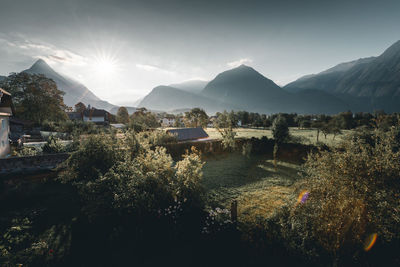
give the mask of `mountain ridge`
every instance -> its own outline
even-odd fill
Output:
[[[38,59],[30,68],[23,71],[24,72],[32,74],[42,74],[51,79],[55,81],[58,87],[61,91],[65,92],[64,99],[64,103],[68,106],[74,107],[75,103],[82,102],[87,105],[91,105],[97,108],[101,109],[105,109],[109,111],[116,106],[106,101],[102,100],[98,97],[85,86],[77,81],[73,80],[73,79],[66,76],[60,74],[53,69],[42,59]]]

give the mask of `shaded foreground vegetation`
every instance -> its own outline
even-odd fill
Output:
[[[386,131],[378,130],[356,132],[345,138],[344,143],[334,148],[325,147],[310,154],[304,165],[301,158],[290,158],[296,154],[278,155],[277,169],[273,167],[272,152],[273,140],[255,141],[252,147],[242,141],[243,151],[202,155],[194,149],[174,161],[163,146],[161,139],[145,133],[138,134],[128,133],[122,138],[104,135],[88,137],[66,163],[62,172],[44,182],[15,183],[11,180],[2,183],[1,219],[0,230],[3,238],[0,242],[1,262],[10,267],[22,262],[25,266],[101,266],[138,265],[251,266],[331,265],[388,266],[398,265],[400,206],[399,198],[400,158],[400,133],[397,127]],[[232,200],[238,200],[238,222],[230,221],[229,208]],[[299,149],[294,145],[282,144],[283,148]]]

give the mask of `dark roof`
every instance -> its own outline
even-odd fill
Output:
[[[107,115],[108,113],[108,112],[102,109],[97,109],[93,108],[91,109],[86,109],[83,113],[84,116],[89,117],[103,117]]]
[[[10,115],[15,114],[14,106],[12,101],[11,94],[5,90],[1,88],[0,89],[0,112],[3,115],[12,116]]]
[[[78,119],[82,120],[82,113],[80,112],[67,112],[67,114],[70,120],[75,120],[73,119],[78,120],[76,119],[80,120]]]
[[[178,141],[193,140],[205,138],[207,138],[209,137],[207,133],[203,130],[205,129],[198,127],[200,128],[186,128],[172,129],[165,131],[168,133],[170,133],[177,136]]]

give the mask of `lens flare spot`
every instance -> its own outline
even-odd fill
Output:
[[[365,251],[369,251],[374,245],[377,239],[377,235],[378,234],[374,233],[370,235],[369,235],[366,240],[364,248]]]
[[[297,204],[301,204],[300,203],[302,204],[306,202],[309,196],[309,192],[307,190],[303,190],[299,195],[298,197]]]

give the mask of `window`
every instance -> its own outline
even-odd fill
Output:
[[[4,131],[5,128],[5,120],[3,119],[1,119],[1,126]]]

